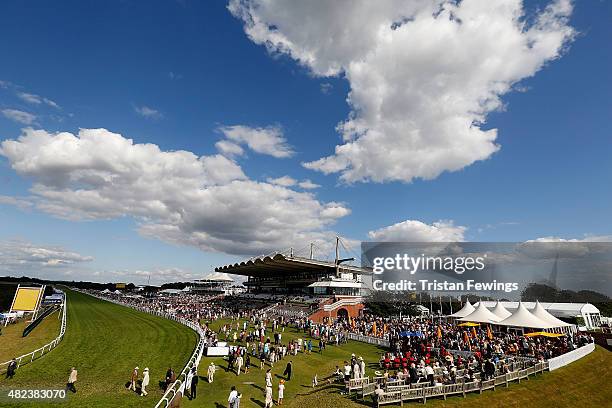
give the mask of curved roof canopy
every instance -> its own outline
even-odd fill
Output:
[[[450,315],[449,317],[453,317],[460,318],[464,317],[472,313],[475,309],[468,300],[464,305],[462,309],[461,309],[455,313]]]
[[[222,272],[245,276],[263,277],[280,276],[309,273],[319,275],[326,275],[335,273],[336,269],[336,264],[332,262],[299,257],[289,257],[277,252],[276,254],[252,258],[242,262],[223,266],[215,268],[215,272]],[[338,267],[341,273],[373,274],[371,269],[345,264],[338,265]]]
[[[483,323],[496,323],[503,319],[502,318],[494,314],[486,308],[483,302],[480,302],[477,308],[470,314],[457,320],[463,321]]]

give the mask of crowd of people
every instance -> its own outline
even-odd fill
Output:
[[[202,328],[207,346],[214,347],[222,340],[231,345],[227,357],[227,371],[238,375],[250,373],[254,366],[265,372],[264,405],[269,408],[274,402],[271,369],[283,360],[287,361],[282,380],[278,382],[276,404],[282,404],[286,383],[291,380],[293,369],[292,359],[300,353],[323,353],[328,344],[342,345],[346,342],[350,333],[381,338],[389,341],[389,350],[379,357],[378,369],[372,375],[391,381],[400,378],[410,383],[449,384],[471,380],[480,372],[480,378],[490,378],[498,372],[508,371],[508,357],[528,358],[535,362],[561,355],[594,340],[588,335],[573,332],[559,338],[529,337],[514,331],[493,332],[490,326],[460,327],[454,321],[437,318],[384,318],[365,313],[358,317],[315,323],[300,314],[275,313],[275,307],[265,306],[254,309],[247,299],[243,301],[204,298],[200,295],[160,296],[152,299],[111,294],[116,300],[156,312],[166,313],[195,322]],[[366,377],[367,365],[363,358],[353,355],[338,367],[324,380],[345,382]],[[197,396],[197,373],[190,373],[186,382],[186,395],[190,398]],[[239,407],[242,394],[233,386],[228,397],[229,408]],[[304,334],[302,338],[293,336],[289,342],[283,336],[287,327]],[[213,383],[217,366],[211,362],[206,372],[209,383]],[[172,384],[176,377],[170,369],[166,376],[166,386]],[[319,380],[316,374],[312,380],[312,387],[318,386]],[[220,325],[212,323],[222,318],[225,322]]]

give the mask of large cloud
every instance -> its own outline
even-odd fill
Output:
[[[453,221],[438,221],[430,225],[417,220],[408,220],[398,223],[375,230],[368,233],[368,238],[374,241],[399,242],[451,242],[464,241],[464,234],[467,228],[462,226],[458,226],[454,225]]]
[[[337,126],[345,143],[335,148],[335,154],[304,164],[309,168],[328,173],[340,172],[345,182],[371,180],[379,182],[392,180],[409,181],[415,178],[431,179],[446,171],[454,171],[489,157],[498,150],[496,129],[482,129],[487,114],[502,107],[501,96],[510,91],[515,83],[536,73],[548,61],[558,58],[575,31],[567,24],[572,10],[571,0],[556,0],[538,14],[526,16],[520,0],[407,1],[401,0],[333,0],[313,2],[270,0],[230,0],[229,10],[245,22],[245,31],[252,41],[266,46],[271,52],[288,54],[320,77],[344,75],[351,85],[348,101],[352,109],[348,119]]]
[[[89,262],[94,259],[89,256],[85,256],[78,253],[67,250],[61,247],[37,245],[23,240],[11,240],[7,241],[0,241],[0,271],[15,273],[41,272],[40,268],[55,268]]]
[[[330,233],[324,229],[337,219],[348,214],[349,210],[339,203],[320,203],[312,193],[298,192],[282,186],[253,181],[247,178],[238,164],[222,155],[201,156],[185,151],[161,151],[158,146],[151,144],[140,144],[104,129],[83,129],[76,135],[66,132],[53,134],[42,130],[25,129],[17,140],[6,140],[0,144],[0,154],[8,159],[12,168],[19,174],[33,180],[31,201],[40,209],[59,217],[71,219],[105,219],[127,216],[138,218],[140,231],[145,235],[176,243],[191,245],[207,250],[236,254],[256,254],[324,238]]]

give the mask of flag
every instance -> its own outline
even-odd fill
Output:
[[[377,333],[377,331],[376,322],[374,322],[372,326],[372,332],[375,337]]]
[[[442,337],[442,332],[440,326],[438,326],[437,331],[437,335],[438,339],[441,339]]]
[[[472,327],[472,334],[475,339],[477,337],[477,333],[476,332],[475,327]]]
[[[491,329],[491,327],[489,326],[487,326],[487,337],[488,337],[490,341],[491,340],[493,339],[493,335]]]

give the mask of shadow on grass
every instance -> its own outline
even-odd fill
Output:
[[[253,387],[262,391],[264,391],[264,388],[254,383],[253,384],[249,384]]]
[[[322,391],[331,390],[340,391],[345,388],[344,387],[340,385],[336,384],[329,384],[327,385],[318,387],[313,389],[311,386],[303,385],[301,385],[301,387],[308,388],[312,389],[312,390],[313,391],[302,393],[297,393],[296,396],[305,396],[312,395],[318,393]]]
[[[250,400],[256,404],[261,407],[265,407],[265,406],[264,402],[261,401],[254,398],[250,398],[252,399]]]

